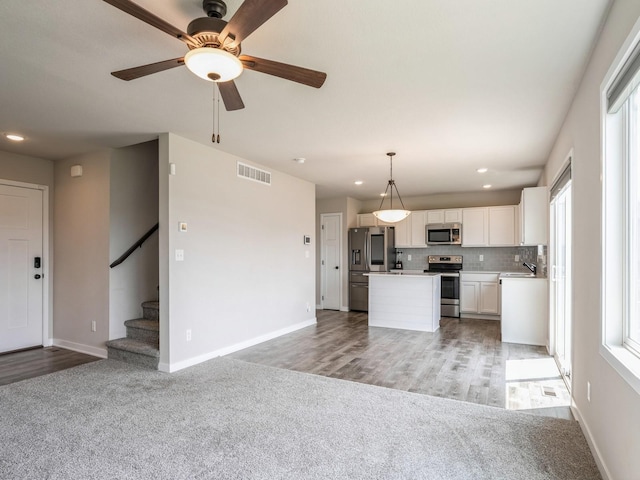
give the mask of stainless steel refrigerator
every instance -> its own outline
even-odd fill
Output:
[[[371,272],[387,272],[395,265],[395,227],[384,227],[365,227],[349,229],[349,252],[350,256],[349,277],[349,310],[368,311],[368,278],[365,274]]]

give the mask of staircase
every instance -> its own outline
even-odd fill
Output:
[[[106,345],[108,349],[108,358],[135,364],[150,368],[157,369],[160,355],[159,350],[159,302],[155,301],[142,302],[143,318],[125,321],[127,337],[108,341]]]

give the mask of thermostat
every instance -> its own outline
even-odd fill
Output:
[[[307,245],[311,244],[311,237],[306,235],[302,238],[304,238],[304,244]]]

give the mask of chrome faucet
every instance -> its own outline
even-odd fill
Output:
[[[524,266],[528,268],[535,276],[536,274],[537,268],[536,264],[531,263],[527,262],[524,262],[523,265]]]

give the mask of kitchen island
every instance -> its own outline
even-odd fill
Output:
[[[440,318],[441,284],[440,274],[418,273],[390,273],[385,272],[375,273],[368,273],[369,279],[369,301],[368,322],[370,326],[404,329],[431,332],[438,330]]]

